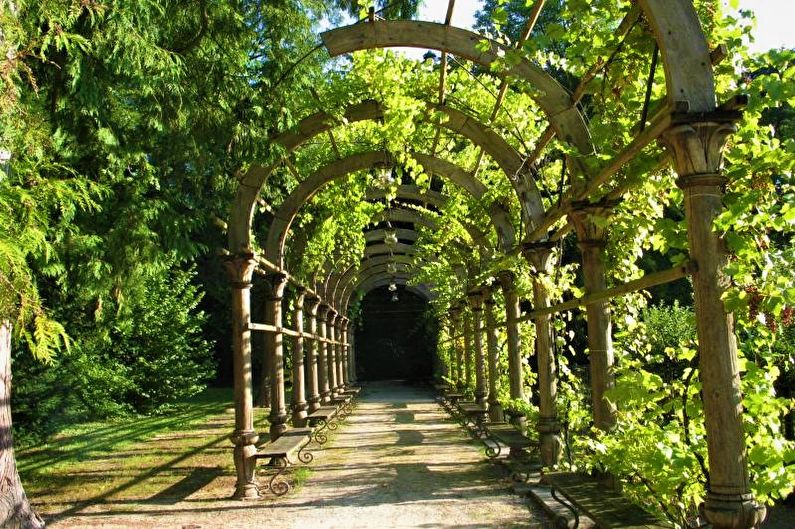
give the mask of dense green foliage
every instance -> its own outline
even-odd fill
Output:
[[[46,432],[49,421],[153,409],[197,390],[210,373],[209,339],[227,334],[229,310],[222,267],[212,255],[225,245],[223,227],[239,176],[254,164],[274,166],[254,215],[254,251],[264,247],[273,214],[303,179],[342,157],[365,152],[387,152],[397,163],[387,176],[380,167],[357,172],[323,186],[300,211],[283,257],[291,273],[312,284],[359,261],[367,245],[362,229],[387,226],[384,209],[398,206],[417,212],[438,229],[418,226],[413,282],[434,285],[434,313],[441,318],[475,285],[491,284],[501,316],[505,308],[496,277],[507,269],[515,275],[520,298],[532,300],[532,280],[543,281],[555,302],[584,294],[579,252],[569,236],[560,239],[549,270],[536,270],[517,252],[506,254],[491,217],[500,206],[520,241],[530,224],[510,173],[458,132],[437,126],[449,119],[437,108],[440,62],[431,55],[418,62],[389,50],[363,51],[331,61],[316,46],[319,25],[366,12],[369,3],[304,1],[17,2],[2,11],[0,149],[12,154],[0,187],[0,315],[16,324],[17,416],[29,427]],[[753,492],[767,502],[788,494],[795,479],[795,449],[781,426],[793,403],[775,393],[792,382],[793,253],[795,140],[795,52],[783,50],[751,57],[745,49],[750,21],[723,16],[719,0],[701,0],[695,3],[710,44],[727,43],[732,58],[715,67],[719,101],[741,92],[749,94],[749,106],[726,148],[727,206],[715,225],[732,250],[726,304],[737,317]],[[559,404],[566,444],[565,467],[606,470],[625,481],[627,494],[682,524],[703,500],[707,478],[704,423],[690,298],[682,297],[676,305],[649,305],[649,295],[639,293],[612,300],[618,380],[609,397],[618,405],[618,426],[608,435],[592,428],[582,313],[569,311],[553,318],[561,382]],[[530,155],[547,126],[533,88],[512,80],[498,112],[491,118],[504,69],[526,58],[572,89],[586,73],[592,73],[580,106],[587,119],[597,154],[581,157],[555,138],[529,170],[547,210],[624,148],[666,98],[663,67],[656,68],[646,108],[647,79],[655,44],[644,19],[632,24],[626,38],[615,34],[630,1],[587,0],[549,3],[529,41],[488,69],[450,58],[445,103],[488,124],[523,158]],[[682,196],[659,144],[651,144],[599,191],[622,200],[611,217],[605,257],[611,283],[621,283],[687,258]],[[478,25],[504,44],[514,45],[530,9],[526,2],[487,1]],[[268,139],[321,109],[331,115],[332,128],[289,154]],[[477,176],[485,190],[482,196],[425,171],[413,153],[431,153]],[[397,196],[400,183],[443,192],[444,203],[432,208]],[[375,100],[384,111],[381,119],[348,123],[341,117],[346,105]],[[521,326],[526,387],[534,387],[533,325]],[[416,1],[377,4],[385,17],[412,15]],[[505,383],[498,388],[505,404],[535,414],[532,402],[509,402]],[[506,372],[504,331],[500,331],[501,371]],[[450,342],[442,338],[443,356],[449,358]],[[228,343],[217,346],[226,359]]]

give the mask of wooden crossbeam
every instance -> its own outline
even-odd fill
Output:
[[[439,105],[442,106],[445,104],[446,94],[446,85],[447,59],[447,53],[442,51],[440,63],[440,77],[438,93],[438,97]],[[441,126],[437,126],[435,135],[431,151],[431,155],[435,155],[440,140],[441,132]],[[455,0],[449,0],[445,21],[446,26],[450,25],[455,4]]]
[[[588,86],[596,76],[600,69],[604,66],[603,62],[599,61],[594,64],[584,73],[572,94],[571,99],[571,108],[575,107],[579,103],[586,92]],[[616,33],[617,37],[624,38],[634,26],[641,14],[641,10],[635,2],[618,27]],[[528,166],[537,162],[543,151],[555,135],[554,128],[549,124],[540,137],[533,152],[527,161]]]
[[[517,322],[523,322],[531,320],[539,316],[562,312],[601,301],[607,300],[644,289],[672,282],[691,275],[696,269],[695,263],[689,262],[688,263],[662,271],[648,274],[636,280],[630,281],[603,291],[587,295],[552,306],[532,311],[518,319]]]
[[[515,45],[515,49],[519,50],[529,38],[537,22],[546,0],[537,0],[535,3],[521,34]],[[496,101],[489,119],[489,123],[493,122],[496,118],[503,102],[510,82],[506,76],[501,79],[499,90],[496,96]],[[481,165],[484,154],[484,149],[479,149],[477,160],[471,173],[476,176]]]
[[[697,267],[696,263],[689,261],[681,265],[663,271],[647,274],[640,278],[593,294],[589,294],[545,308],[532,311],[518,318],[517,323],[526,322],[541,316],[575,309],[589,304],[614,298],[648,288],[672,282],[691,275],[696,271]],[[446,338],[440,343],[447,343],[465,337],[461,334]],[[495,322],[495,327],[504,327],[508,325],[506,321]]]
[[[300,337],[334,345],[348,345],[343,342],[321,337],[320,335],[297,331],[289,328],[275,326],[270,324],[258,323],[248,323],[248,330],[261,332],[274,333],[279,333],[295,337]]]

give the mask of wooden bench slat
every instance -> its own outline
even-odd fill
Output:
[[[258,447],[255,458],[260,458],[285,457],[293,451],[301,447],[308,439],[308,435],[281,435],[277,440]]]
[[[337,411],[337,408],[333,406],[325,406],[320,408],[314,412],[308,415],[308,418],[313,419],[326,419],[335,415]]]
[[[577,473],[561,472],[545,474],[541,481],[551,486],[593,520],[599,527],[608,528],[635,529],[669,529],[674,527],[632,503],[597,479]]]
[[[512,448],[527,448],[536,445],[536,441],[526,436],[519,431],[512,425],[508,423],[485,423],[485,427],[489,435],[501,443]]]

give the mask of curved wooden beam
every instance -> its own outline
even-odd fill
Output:
[[[378,151],[353,155],[324,166],[298,185],[284,201],[275,214],[268,233],[268,238],[265,248],[265,258],[280,266],[284,266],[284,248],[290,227],[301,207],[311,199],[325,184],[354,172],[376,166],[391,166],[393,162],[390,156],[382,151]],[[498,205],[489,207],[492,213],[491,218],[494,228],[503,248],[509,249],[515,240],[513,228],[509,221],[509,214]],[[434,164],[434,173],[450,180],[454,183],[464,180],[468,181],[466,189],[477,187],[472,183],[473,177],[453,164],[437,158]],[[425,161],[430,163],[432,157],[428,157]],[[481,198],[482,194],[474,198]]]
[[[399,46],[438,50],[465,58],[487,67],[503,55],[513,51],[496,42],[470,31],[438,23],[408,20],[390,20],[356,24],[335,29],[322,33],[321,37],[331,57],[359,50]],[[525,80],[535,89],[530,95],[546,114],[550,123],[561,140],[573,146],[583,155],[593,154],[594,150],[584,118],[572,103],[571,94],[553,78],[539,67],[525,60],[521,61],[505,73]],[[484,40],[488,45],[485,50],[482,44]]]
[[[709,48],[692,0],[637,0],[652,29],[662,56],[665,72],[668,103],[672,109],[680,108],[684,102],[688,112],[708,112],[716,110],[716,101],[714,80]]]
[[[514,188],[528,225],[538,223],[545,216],[538,187],[527,168],[522,166],[522,157],[503,138],[477,120],[444,104],[435,108],[448,116],[440,125],[464,136],[487,152],[502,168]],[[282,161],[266,166],[254,165],[242,176],[231,208],[228,226],[229,248],[233,253],[250,249],[251,225],[257,197],[268,177]],[[339,124],[335,117],[323,112],[306,117],[295,128],[274,137],[270,143],[288,152],[296,149],[305,142]],[[344,116],[347,123],[366,120],[375,120],[383,117],[383,111],[376,101],[366,101],[347,108]]]

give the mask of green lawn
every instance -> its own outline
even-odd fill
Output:
[[[210,389],[181,406],[175,412],[160,416],[81,424],[65,430],[46,444],[24,448],[17,452],[18,466],[27,492],[37,509],[44,514],[64,516],[92,505],[103,504],[103,510],[114,511],[114,506],[125,507],[132,502],[174,502],[186,499],[214,499],[231,496],[235,481],[231,447],[228,437],[233,428],[232,393],[230,389]],[[267,431],[267,409],[256,409],[255,424],[259,431]]]

